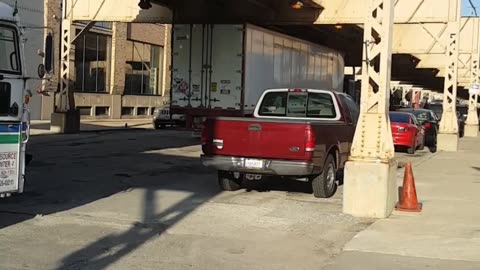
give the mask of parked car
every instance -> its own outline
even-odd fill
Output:
[[[431,147],[435,147],[437,144],[437,138],[439,127],[439,120],[436,115],[432,110],[423,109],[405,108],[401,108],[399,111],[412,113],[417,119],[419,123],[425,127],[425,145]]]
[[[170,115],[170,112],[169,107],[159,107],[154,110],[152,122],[155,129],[164,128],[168,125],[184,125],[185,121],[185,119],[184,115],[176,114]]]
[[[460,105],[456,105],[457,116],[457,120],[459,131],[459,137],[463,137],[464,136],[465,122],[466,118],[463,114],[464,110],[464,106]],[[435,112],[436,115],[439,120],[441,119],[443,112],[443,103],[437,102],[433,102],[425,105],[425,109],[429,109]]]
[[[391,127],[394,144],[397,147],[401,147],[406,148],[408,154],[414,154],[417,149],[423,150],[425,143],[425,128],[420,124],[416,118],[412,113],[404,112],[390,112],[389,115],[390,117]]]
[[[253,118],[220,117],[207,119],[202,134],[202,148],[203,154],[201,158],[203,165],[217,169],[219,186],[224,190],[234,191],[241,188],[243,181],[271,176],[311,182],[315,197],[329,198],[335,194],[337,187],[336,173],[343,168],[348,157],[356,125],[359,115],[359,108],[352,98],[345,94],[324,90],[302,89],[271,89],[264,92],[256,105]]]

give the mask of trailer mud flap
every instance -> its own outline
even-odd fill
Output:
[[[21,145],[22,141],[21,137],[22,127],[20,123],[0,123],[0,194],[17,192],[19,189],[19,181],[22,176],[21,161],[20,163],[21,153]]]

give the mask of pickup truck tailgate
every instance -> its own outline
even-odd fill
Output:
[[[311,157],[311,153],[306,151],[306,136],[309,123],[303,121],[295,122],[288,122],[276,120],[262,120],[251,118],[226,118],[208,119],[206,122],[203,136],[204,144],[204,153],[208,155],[240,156],[245,157],[269,158],[295,160],[307,160]]]

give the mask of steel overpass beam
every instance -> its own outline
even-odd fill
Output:
[[[402,53],[423,55],[426,54],[435,54],[444,55],[446,50],[449,36],[447,31],[448,23],[447,21],[436,23],[425,23],[403,24],[395,24],[394,27],[393,53]],[[459,54],[470,54],[472,41],[477,37],[471,34],[474,33],[474,29],[480,18],[468,17],[461,17],[460,37]]]
[[[449,10],[451,4],[449,0],[395,0],[395,14],[394,23],[424,23],[428,22],[435,23],[443,23],[449,20]],[[369,10],[366,1],[352,0],[313,0],[324,8],[315,24],[364,24],[365,16]]]
[[[152,7],[149,9],[141,9],[138,5],[140,0],[64,0],[64,4],[63,7],[68,9],[68,13],[64,15],[74,21],[82,20],[85,21],[103,21],[126,22],[138,22],[161,23],[172,23],[173,17],[172,11],[168,8],[152,2]]]
[[[392,213],[397,196],[395,171],[397,164],[394,158],[394,148],[388,112],[390,99],[391,58],[394,6],[394,0],[370,0],[367,6],[362,2],[367,7],[361,15],[362,18],[366,18],[364,30],[364,40],[361,93],[361,111],[351,150],[351,154],[345,168],[345,183],[343,201],[343,212],[356,216],[378,218],[388,217]]]
[[[458,147],[458,125],[456,113],[457,86],[458,80],[458,64],[460,33],[461,22],[460,17],[461,4],[460,0],[450,0],[452,7],[449,13],[449,19],[447,27],[448,39],[446,56],[448,60],[445,67],[446,73],[444,87],[443,112],[438,137],[438,150],[449,151],[457,151]]]

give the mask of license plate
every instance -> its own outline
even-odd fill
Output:
[[[264,162],[263,160],[251,159],[246,159],[245,162],[245,167],[250,168],[259,169],[263,168]]]

